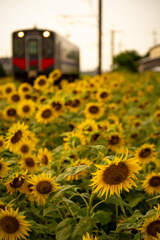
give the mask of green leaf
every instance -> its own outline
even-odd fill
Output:
[[[105,153],[106,155],[108,151],[106,147],[102,145],[93,145],[92,147],[98,150],[98,152],[99,152],[105,155]]]
[[[43,210],[43,216],[45,216],[52,212],[53,212],[60,207],[56,206],[55,207],[52,203],[51,205]]]
[[[60,174],[56,179],[55,177],[55,181],[60,181],[69,176],[70,175],[74,175],[84,170],[89,169],[91,168],[86,165],[79,165],[81,166],[70,167],[72,168],[68,168],[63,172],[65,173]]]
[[[101,224],[102,226],[108,223],[109,221],[110,223],[111,218],[109,214],[107,212],[100,210],[98,210],[92,217],[93,220],[98,220]]]
[[[138,203],[144,199],[144,196],[142,196],[140,197],[131,199],[129,202],[129,204],[132,208],[136,206]]]
[[[56,228],[56,240],[71,240],[72,233],[73,233],[75,225],[75,223],[74,219],[70,218],[67,218],[65,219],[58,224]]]
[[[149,199],[145,201],[149,201],[160,198],[160,195],[158,195],[150,199]]]
[[[71,240],[81,240],[84,234],[85,236],[87,232],[90,234],[92,233],[93,229],[94,222],[91,217],[83,217],[83,219],[82,217],[77,225],[76,223],[76,226],[73,232]]]
[[[135,210],[132,216],[132,218],[140,218],[144,217],[142,214],[139,210]]]
[[[53,193],[52,192],[47,200],[47,202],[51,202],[50,201],[55,199],[59,197],[65,192],[70,189],[70,190],[75,188],[77,186],[75,185],[63,185],[61,189],[57,192]]]
[[[71,200],[67,199],[68,198],[63,198],[63,200],[62,201],[67,203],[71,205],[74,205],[78,208],[80,208],[76,203]]]

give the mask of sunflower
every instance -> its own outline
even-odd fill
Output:
[[[54,111],[51,106],[47,105],[43,106],[37,111],[37,112],[35,117],[38,123],[39,122],[43,124],[46,124],[52,122],[55,117],[54,115]]]
[[[10,103],[14,105],[16,105],[22,100],[22,96],[16,91],[14,93],[13,91],[10,95],[9,93],[7,100],[9,104]]]
[[[17,173],[14,173],[11,175],[9,177],[10,180],[6,183],[7,191],[8,194],[9,192],[12,196],[18,189],[22,194],[23,192],[23,185],[25,182],[27,171],[23,172],[21,171]]]
[[[35,104],[31,99],[27,100],[26,99],[22,101],[18,104],[17,109],[17,113],[20,117],[24,118],[28,118],[32,117],[35,111]]]
[[[52,151],[50,151],[46,148],[42,149],[44,148],[42,148],[38,150],[38,156],[37,157],[40,161],[40,166],[48,166],[51,161],[52,163],[53,157],[53,156],[51,152]]]
[[[67,151],[75,148],[79,146],[79,145],[83,145],[81,146],[85,145],[86,142],[84,138],[82,133],[79,131],[72,131],[71,133],[67,133],[66,135],[67,136],[62,139],[67,143],[62,144],[64,145],[64,149]]]
[[[2,151],[4,149],[6,145],[5,140],[3,135],[0,135],[0,151]]]
[[[38,97],[37,100],[38,103],[44,103],[47,99],[48,98],[44,95],[42,95]]]
[[[143,187],[145,190],[149,195],[160,194],[160,173],[156,173],[152,172],[151,174],[148,174],[143,182]]]
[[[34,155],[29,155],[29,154],[24,156],[20,159],[19,163],[20,165],[20,169],[22,170],[26,170],[30,173],[33,174],[35,172],[39,171],[39,168],[37,164],[37,157]]]
[[[79,111],[82,104],[82,102],[80,98],[77,97],[73,99],[71,103],[71,105],[69,105],[69,108],[71,112],[73,112],[77,113]]]
[[[15,121],[17,116],[17,111],[15,107],[13,106],[10,106],[6,107],[3,111],[3,116],[5,120],[10,121]]]
[[[19,123],[12,124],[14,125],[10,127],[8,131],[8,133],[6,139],[7,140],[6,144],[6,148],[10,148],[8,149],[12,152],[16,152],[15,153],[17,152],[17,148],[20,144],[21,143],[25,140],[28,139],[29,132],[28,127],[28,126],[23,123],[17,122]]]
[[[109,105],[109,109],[112,111],[117,111],[118,107],[119,106],[115,103],[110,103]]]
[[[83,236],[82,240],[98,240],[96,236],[95,235],[95,239],[92,234],[91,237],[87,231],[86,235],[83,235]]]
[[[108,102],[112,97],[111,90],[109,89],[99,89],[97,93],[97,97],[98,101],[103,102]]]
[[[50,80],[52,87],[54,85],[55,81],[59,79],[60,78],[62,74],[60,70],[58,69],[56,69],[52,71],[49,75],[49,82]]]
[[[136,188],[136,184],[132,179],[132,177],[135,181],[136,177],[134,173],[138,173],[138,172],[141,168],[138,163],[138,159],[132,159],[134,158],[127,159],[128,154],[128,150],[127,149],[127,153],[124,157],[122,153],[122,157],[115,156],[115,158],[112,162],[108,159],[106,159],[107,163],[107,165],[97,165],[95,166],[99,169],[94,173],[92,173],[94,176],[92,180],[90,180],[94,182],[90,185],[95,188],[93,192],[99,192],[99,196],[106,195],[106,199],[109,192],[110,190],[110,196],[114,194],[115,193],[119,196],[122,189],[123,188],[127,191],[129,192],[129,187],[130,189],[133,184]]]
[[[18,89],[18,92],[23,95],[24,94],[31,93],[32,92],[32,88],[33,88],[29,83],[25,82],[26,83],[21,83]]]
[[[3,85],[3,89],[4,97],[6,97],[7,98],[10,93],[11,95],[11,93],[16,91],[16,87],[14,83],[5,83],[7,84]]]
[[[85,107],[84,113],[86,118],[99,119],[101,116],[102,118],[103,112],[104,114],[104,109],[101,105],[100,103],[96,103],[92,102],[93,103],[89,102],[91,103],[87,103]]]
[[[93,132],[99,130],[96,122],[94,119],[85,119],[87,120],[83,121],[77,125],[77,127],[80,131],[84,132],[88,131],[86,132]]]
[[[33,185],[31,188],[33,190],[32,193],[34,198],[35,196],[35,201],[39,204],[45,204],[47,198],[49,197],[50,193],[55,192],[61,188],[58,185],[58,183],[54,182],[55,177],[52,178],[51,175],[51,173],[48,175],[44,172],[40,174],[36,176],[37,175],[33,175],[31,179],[31,180],[27,181]]]
[[[155,111],[153,115],[155,119],[159,122],[160,122],[160,110],[156,110],[158,111]]]
[[[134,155],[135,157],[136,158],[140,160],[138,161],[142,164],[145,164],[151,162],[149,161],[154,161],[156,158],[157,153],[154,151],[156,151],[155,146],[154,144],[146,144],[148,143],[144,144],[136,150]]]
[[[64,113],[64,104],[60,101],[52,101],[51,103],[52,109],[53,107],[55,114],[58,116],[56,117],[63,115]]]
[[[88,170],[84,170],[74,175],[69,175],[66,180],[69,181],[73,181],[75,178],[75,180],[79,180],[79,179],[87,176],[89,172]],[[89,168],[92,164],[93,163],[86,159],[80,159],[76,160],[74,163],[73,161],[70,167],[73,167],[83,165],[87,165]]]
[[[143,234],[144,232],[145,237],[144,240],[148,240],[159,239],[158,237],[160,237],[157,235],[160,235],[160,215],[157,213],[158,214],[154,215],[151,217],[145,220],[147,221],[141,226],[143,227],[137,229],[140,230]]]
[[[41,75],[37,77],[34,82],[34,88],[37,90],[43,90],[44,92],[44,88],[45,90],[48,86],[48,80],[46,76],[45,75]]]
[[[3,161],[4,159],[5,158],[1,158],[0,161],[0,177],[3,178],[4,178],[8,170],[9,170],[8,163]]]
[[[23,184],[23,188],[21,192],[21,193],[25,193],[26,196],[29,201],[33,202],[34,200],[34,198],[32,194],[33,191],[32,186],[33,188],[33,184],[32,184],[27,181]]]
[[[30,235],[26,232],[28,231],[32,231],[29,228],[30,224],[25,220],[25,216],[21,215],[18,212],[18,207],[16,211],[13,210],[13,208],[9,208],[11,209],[6,210],[8,209],[3,210],[3,208],[0,212],[0,239],[13,240],[21,239],[22,238],[27,240],[26,236],[24,235],[28,236]]]
[[[34,141],[28,139],[26,140],[21,142],[18,147],[17,149],[17,153],[23,155],[27,155],[33,153],[31,152],[35,150],[35,145]]]
[[[119,120],[117,116],[114,114],[110,114],[112,115],[108,115],[107,120],[108,120],[110,124],[119,124]]]
[[[119,152],[123,146],[124,144],[124,135],[123,137],[122,133],[118,132],[113,132],[115,131],[111,132],[110,132],[108,136],[107,135],[108,144],[107,148],[111,150],[113,152]]]

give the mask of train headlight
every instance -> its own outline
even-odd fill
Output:
[[[47,38],[48,37],[50,36],[50,32],[48,31],[44,31],[43,34],[43,36]]]
[[[20,38],[24,37],[24,32],[20,31],[19,33],[18,31],[18,37],[20,37]]]

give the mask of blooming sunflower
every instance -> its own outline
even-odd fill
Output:
[[[29,154],[24,156],[20,159],[19,163],[20,165],[20,169],[23,170],[27,170],[28,172],[33,174],[33,173],[38,171],[39,169],[39,168],[37,164],[37,157],[34,155],[29,155]]]
[[[158,122],[160,122],[160,110],[159,110],[155,111],[155,113],[153,115]]]
[[[23,190],[23,185],[25,181],[27,172],[26,171],[24,172],[21,171],[17,173],[13,173],[9,178],[10,179],[6,184],[7,189],[7,193],[10,193],[12,196],[18,189],[22,194]]]
[[[76,97],[76,98],[72,100],[71,105],[69,105],[69,108],[71,112],[73,112],[77,113],[79,110],[82,104],[82,102],[80,98]]]
[[[32,195],[33,189],[32,190],[33,185],[34,184],[32,184],[27,181],[23,184],[23,188],[21,192],[21,193],[25,193],[26,196],[29,201],[33,202],[34,200],[34,196]]]
[[[16,87],[14,83],[5,83],[7,84],[3,85],[3,89],[4,97],[6,97],[7,98],[10,93],[11,95],[11,93],[16,91]]]
[[[42,149],[44,148],[42,148],[38,150],[38,156],[37,157],[40,161],[40,166],[48,166],[51,161],[52,163],[53,157],[53,156],[51,152],[52,151],[50,151],[46,148]]]
[[[107,148],[111,150],[113,152],[117,152],[121,151],[122,146],[123,148],[124,142],[124,137],[120,132],[116,132],[112,131],[114,132],[110,132],[108,136],[107,135],[108,144]]]
[[[83,236],[82,240],[98,240],[96,236],[95,235],[95,239],[92,234],[91,237],[87,231],[86,235],[83,235]]]
[[[109,192],[110,190],[110,196],[114,194],[115,192],[118,196],[119,195],[123,188],[127,191],[129,192],[129,187],[130,189],[132,185],[136,186],[135,182],[132,179],[132,177],[135,181],[136,177],[134,173],[138,173],[138,172],[141,168],[138,163],[138,159],[132,159],[134,158],[127,159],[128,153],[128,149],[126,154],[123,159],[123,153],[121,157],[119,157],[115,156],[115,158],[112,162],[108,159],[106,159],[107,163],[107,165],[97,165],[95,166],[99,169],[94,173],[92,173],[94,176],[92,180],[90,180],[94,182],[90,185],[94,188],[95,188],[93,192],[99,192],[99,196],[106,195],[106,199]]]
[[[17,153],[23,155],[27,155],[32,153],[32,150],[33,152],[35,148],[35,144],[34,141],[28,139],[26,140],[21,142],[18,147],[17,149]]]
[[[9,170],[8,163],[3,161],[4,159],[5,158],[1,158],[0,161],[0,177],[3,178],[4,178],[8,170]]]
[[[159,239],[158,237],[160,236],[158,236],[160,233],[160,216],[157,212],[156,215],[153,216],[145,220],[147,221],[142,225],[142,227],[137,229],[141,231],[141,232],[145,234],[145,236],[144,240],[148,240]]]
[[[112,97],[111,90],[109,89],[99,89],[99,91],[97,93],[97,97],[98,101],[103,102],[108,102]]]
[[[52,101],[51,105],[54,110],[54,111],[57,116],[60,116],[64,114],[64,104],[60,101]]]
[[[40,174],[36,176],[37,175],[33,175],[30,180],[28,182],[34,185],[30,188],[34,191],[32,191],[33,197],[35,197],[35,201],[39,204],[45,204],[47,198],[49,197],[50,193],[55,192],[61,188],[58,185],[58,183],[54,182],[55,177],[52,178],[51,175],[51,173],[48,175],[44,172]]]
[[[96,131],[99,130],[96,122],[94,119],[85,119],[87,120],[83,121],[77,125],[77,128],[83,132],[85,131],[90,132]]]
[[[4,149],[6,145],[5,140],[3,135],[0,135],[0,151],[2,151]]]
[[[7,100],[9,104],[10,103],[14,105],[16,105],[22,100],[22,96],[16,91],[14,93],[13,91],[10,95],[9,93]]]
[[[69,181],[73,181],[75,178],[75,180],[79,180],[79,179],[87,176],[89,172],[88,170],[84,170],[74,175],[69,175],[66,180]],[[76,160],[74,163],[73,161],[70,167],[78,166],[82,165],[86,165],[90,167],[92,164],[93,163],[86,159],[80,159]]]
[[[24,118],[28,118],[32,117],[35,111],[35,103],[30,99],[28,100],[26,99],[22,101],[18,104],[17,109],[17,113],[20,117]]]
[[[155,194],[157,194],[155,195],[160,194],[160,173],[156,173],[152,172],[151,174],[148,174],[143,182],[143,187],[148,194],[151,195]]]
[[[46,76],[45,75],[41,75],[37,77],[34,82],[34,88],[37,90],[43,90],[47,88],[48,86],[48,80]]]
[[[89,102],[91,103],[87,103],[84,110],[85,117],[87,118],[100,119],[98,118],[102,117],[103,113],[104,113],[104,109],[101,105],[100,103],[96,103],[92,102],[93,103]]]
[[[16,108],[12,106],[10,106],[6,107],[3,111],[3,116],[5,120],[10,121],[15,121],[17,116],[17,112]]]
[[[24,235],[28,236],[30,235],[26,232],[28,231],[31,231],[29,227],[31,225],[25,220],[25,216],[21,215],[18,212],[18,207],[16,211],[13,210],[13,208],[9,208],[11,209],[6,210],[8,209],[3,210],[3,208],[0,212],[0,239],[13,240],[21,239],[22,238],[27,240],[26,236]]]
[[[82,133],[79,131],[72,131],[71,133],[67,133],[65,138],[62,139],[67,142],[63,144],[66,151],[69,150],[73,149],[80,145],[85,145],[86,142],[84,138]]]
[[[18,89],[18,92],[23,95],[23,94],[27,94],[32,92],[32,87],[29,83],[25,82],[26,83],[21,83]]]
[[[19,123],[12,124],[14,125],[10,127],[8,131],[8,133],[6,139],[7,140],[6,144],[6,148],[10,148],[8,149],[12,152],[16,152],[15,153],[17,152],[17,148],[20,144],[21,143],[28,138],[29,133],[28,126],[23,123],[17,122]]]
[[[54,111],[51,106],[47,105],[43,106],[37,111],[37,112],[35,117],[38,123],[39,122],[43,124],[46,124],[52,122],[55,117],[54,112]]]
[[[62,74],[60,70],[58,69],[56,69],[52,71],[49,75],[49,81],[50,81],[52,86],[54,86],[55,81],[59,79],[60,78]]]
[[[144,144],[136,150],[134,154],[135,158],[138,158],[140,163],[143,164],[149,163],[150,161],[154,161],[156,158],[157,153],[154,151],[156,151],[155,146],[154,144],[146,144],[148,143]]]

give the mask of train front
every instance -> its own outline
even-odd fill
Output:
[[[12,41],[13,67],[13,71],[15,79],[19,79],[23,81],[29,80],[30,79],[34,79],[40,74],[44,74],[48,75],[53,69],[54,61],[53,53],[54,37],[54,33],[46,30],[30,29],[32,30],[24,30],[13,32],[12,37]]]

